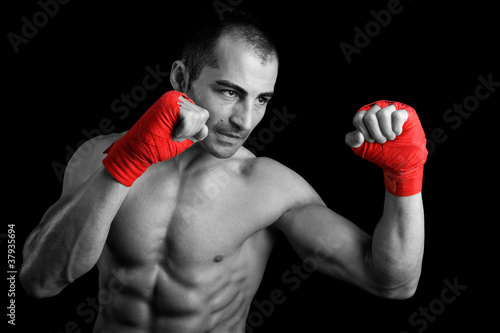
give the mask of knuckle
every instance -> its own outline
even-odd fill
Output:
[[[394,112],[392,115],[392,119],[394,120],[401,121],[405,121],[407,117],[407,112],[404,112],[407,110],[402,109],[397,111],[399,112]],[[403,111],[401,112],[398,111]]]
[[[377,119],[381,120],[388,119],[390,116],[392,112],[391,110],[387,109],[380,109],[382,110],[378,111],[376,115]]]
[[[206,120],[208,117],[208,111],[202,108],[199,108],[198,112],[196,112],[196,115],[199,120]]]
[[[367,113],[363,119],[364,123],[367,124],[373,124],[377,123],[377,118],[376,113]]]
[[[402,116],[401,113],[397,112],[394,112],[391,117],[393,121],[394,120],[402,120]]]
[[[208,119],[210,114],[209,114],[208,110],[204,109],[203,110],[203,116],[204,120],[207,120]]]
[[[366,111],[361,111],[357,113],[356,113],[353,118],[353,123],[355,126],[361,124],[363,118],[366,113]]]

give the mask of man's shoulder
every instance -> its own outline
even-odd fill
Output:
[[[271,158],[267,157],[253,157],[255,158],[248,159],[245,164],[245,170],[250,176],[258,178],[273,179],[278,180],[282,178],[291,177],[291,178],[300,177],[298,174],[288,167],[277,161]]]
[[[300,177],[300,176],[284,165],[273,159],[266,157],[258,157],[242,146],[232,160],[235,161],[240,174],[254,182],[262,180],[267,180],[273,179],[277,180],[282,177]]]
[[[103,135],[97,136],[87,141],[81,145],[73,155],[68,163],[68,169],[77,169],[83,167],[90,167],[94,166],[102,161],[105,156],[104,151],[111,145],[124,135],[126,132],[121,133],[112,133],[107,135]]]
[[[111,145],[124,135],[126,132],[120,133],[113,133],[106,135],[97,136],[85,142],[77,149],[68,162],[64,174],[63,189],[63,193],[66,193],[65,189],[72,188],[88,179],[102,164],[102,161],[106,155],[104,151]]]
[[[269,196],[274,198],[278,197],[280,202],[287,207],[305,204],[315,202],[322,202],[318,194],[304,178],[292,169],[277,161],[271,158],[265,157],[255,157],[249,158],[245,161],[242,173],[246,177],[253,188],[262,195]]]

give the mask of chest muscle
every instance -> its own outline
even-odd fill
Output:
[[[150,261],[156,263],[160,261],[175,263],[180,263],[184,266],[206,264],[228,260],[239,252],[247,240],[272,222],[272,217],[261,197],[253,195],[244,180],[220,172],[181,179],[174,177],[163,177],[161,181],[152,175],[144,178],[127,198],[112,225],[108,239],[108,247],[116,253],[125,261],[142,265]]]

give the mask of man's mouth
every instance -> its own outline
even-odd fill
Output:
[[[219,132],[220,135],[221,133],[221,135],[236,139],[241,139],[244,137],[242,136],[234,133],[224,132]]]
[[[232,144],[235,144],[245,139],[245,137],[242,133],[226,132],[221,131],[217,131],[222,140]]]

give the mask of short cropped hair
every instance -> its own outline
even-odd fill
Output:
[[[244,42],[260,59],[264,64],[275,59],[278,61],[278,54],[276,46],[270,35],[259,22],[246,13],[235,9],[228,13],[224,13],[224,17],[222,21],[218,16],[206,14],[192,28],[185,40],[186,41],[182,48],[179,56],[188,70],[190,83],[196,80],[199,76],[203,68],[207,66],[215,68],[218,64],[215,49],[220,37],[224,36],[228,36],[236,41]]]

